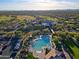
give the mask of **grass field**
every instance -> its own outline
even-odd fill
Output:
[[[74,54],[74,58],[77,59],[79,59],[79,49],[72,41],[68,40],[66,40],[65,43],[70,47]]]
[[[10,16],[0,16],[0,21],[4,21],[11,20],[13,18]]]

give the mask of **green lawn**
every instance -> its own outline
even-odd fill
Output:
[[[79,49],[72,41],[68,40],[66,40],[65,43],[70,47],[74,54],[74,58],[77,59],[79,59]]]
[[[37,59],[32,55],[33,54],[29,52],[28,57],[28,59]]]

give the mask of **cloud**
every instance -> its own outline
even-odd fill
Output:
[[[51,3],[51,0],[47,0],[45,1],[47,2],[43,2],[46,0],[43,0],[38,1],[34,0],[33,2],[27,2],[15,3],[3,4],[5,5],[0,5],[0,10],[48,10],[61,9],[79,9],[79,4],[77,3],[72,2],[60,1],[62,2],[56,1],[52,1]],[[35,1],[36,1],[36,2],[35,3]]]

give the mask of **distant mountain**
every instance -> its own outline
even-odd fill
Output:
[[[68,9],[66,10],[41,10],[35,11],[33,10],[29,11],[31,10],[25,11],[27,10],[21,11],[0,11],[0,15],[58,15],[62,14],[60,15],[65,14],[79,14],[79,9]]]

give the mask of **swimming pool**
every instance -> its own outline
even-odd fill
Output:
[[[50,37],[47,35],[43,35],[39,37],[38,36],[37,40],[34,41],[32,45],[33,49],[35,49],[37,51],[41,51],[42,48],[45,47],[49,48],[50,50],[51,46],[50,41]]]

